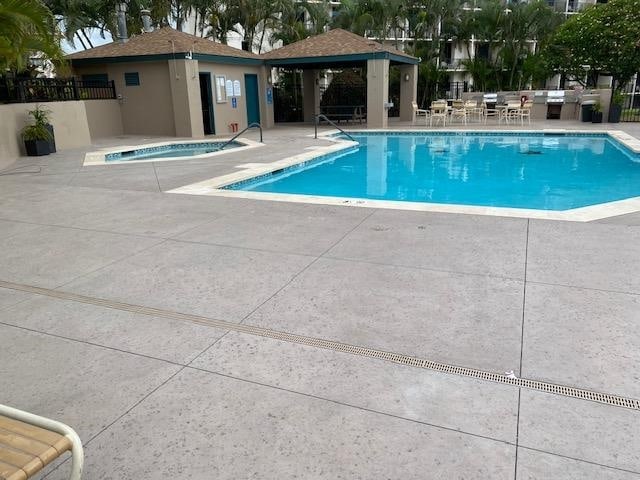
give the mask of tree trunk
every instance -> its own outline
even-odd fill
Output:
[[[260,42],[258,50],[258,54],[261,54],[262,47],[265,35],[266,29],[266,21],[264,25],[263,23],[263,27],[261,35]]]
[[[87,35],[84,29],[82,29],[80,30],[85,39],[90,47],[91,48],[95,47],[94,46],[91,41],[89,37]]]
[[[79,38],[81,44],[82,44],[83,49],[86,50],[87,48],[87,47],[82,38],[78,32],[77,31],[75,35]]]

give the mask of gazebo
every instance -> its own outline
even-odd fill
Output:
[[[401,85],[400,92],[400,120],[407,121],[412,120],[413,110],[412,103],[416,101],[417,93],[417,65],[420,60],[393,48],[342,29],[336,29],[290,44],[261,55],[267,66],[299,69],[303,70],[304,119],[310,122],[320,111],[319,71],[326,69],[357,68],[366,68],[367,76],[367,126],[375,128],[386,128],[388,124],[388,111],[389,69],[392,64],[400,68]]]

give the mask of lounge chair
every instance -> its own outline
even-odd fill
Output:
[[[66,452],[71,451],[72,459],[70,480],[80,480],[82,471],[84,458],[82,445],[80,439],[74,430],[62,423],[0,404],[0,479],[7,480],[25,480],[32,477],[46,466]]]

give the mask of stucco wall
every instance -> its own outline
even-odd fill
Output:
[[[254,74],[258,75],[258,93],[260,101],[260,121],[264,124],[268,114],[265,110],[265,84],[264,71],[260,66],[244,65],[232,65],[208,63],[200,61],[198,67],[200,72],[209,72],[211,75],[213,99],[213,104],[215,120],[215,130],[217,135],[224,135],[232,133],[228,124],[233,122],[238,123],[240,129],[247,127],[246,92],[244,74]],[[227,80],[239,80],[241,84],[241,96],[237,97],[237,108],[233,108],[231,97],[224,103],[216,103],[215,76],[225,76]]]
[[[157,135],[173,136],[176,134],[170,82],[170,75],[175,75],[166,61],[152,62],[120,63],[91,65],[74,68],[74,73],[79,76],[86,74],[107,74],[109,79],[115,82],[116,93],[120,96],[122,125],[124,134]],[[138,72],[140,83],[140,86],[125,86],[124,76],[125,72]]]
[[[92,101],[85,101],[85,106],[87,121],[89,128],[91,139],[102,138],[123,135],[123,129],[120,103],[116,100],[94,100]]]
[[[41,107],[51,110],[51,122],[54,128],[56,144],[59,149],[80,147],[91,144],[91,138],[86,118],[85,101],[71,101],[69,102],[52,102],[40,104]],[[29,123],[28,111],[35,109],[37,104],[33,103],[0,105],[0,162],[9,163],[16,157],[24,154],[24,147],[20,135],[21,130]]]
[[[389,70],[389,59],[376,59],[367,61],[367,125],[371,128],[387,128],[388,124],[388,111],[383,105],[388,102]]]
[[[258,92],[261,123],[266,127],[273,125],[273,108],[266,103],[266,91],[267,69],[258,65],[233,65],[203,62],[193,62],[180,59],[175,61],[120,63],[82,66],[74,68],[74,73],[80,76],[84,74],[107,74],[109,79],[115,81],[116,92],[120,97],[123,134],[130,134],[181,136],[202,136],[202,114],[199,94],[199,72],[207,72],[211,74],[215,125],[215,133],[220,136],[231,133],[229,124],[238,123],[240,130],[247,125],[245,74],[258,74]],[[216,103],[215,76],[222,76],[230,80],[239,80],[241,85],[241,95],[237,98],[235,109],[230,98],[224,103]],[[125,86],[124,76],[125,72],[138,72],[141,86]]]
[[[171,98],[174,116],[175,134],[181,137],[200,137],[204,136],[198,69],[198,62],[193,60],[178,59],[169,61]]]
[[[56,145],[59,150],[82,147],[91,144],[93,138],[98,138],[122,134],[122,127],[119,110],[119,106],[117,100],[89,100],[85,101],[52,102],[40,103],[40,107],[51,111],[51,122],[54,128]],[[31,122],[27,112],[36,108],[36,103],[0,105],[0,166],[5,166],[13,162],[17,156],[25,155],[23,142],[20,135],[21,130]]]

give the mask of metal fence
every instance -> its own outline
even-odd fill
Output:
[[[277,84],[273,84],[274,118],[275,122],[301,122],[304,120],[303,115],[303,103],[302,86],[300,82],[292,84],[291,83]]]
[[[622,111],[620,120],[624,122],[640,122],[640,78],[638,78],[634,81],[630,82],[623,93],[624,99],[622,107]]]
[[[74,78],[67,79],[51,78],[0,78],[0,103],[20,103],[103,99],[116,99],[116,94],[114,81],[81,81]]]

